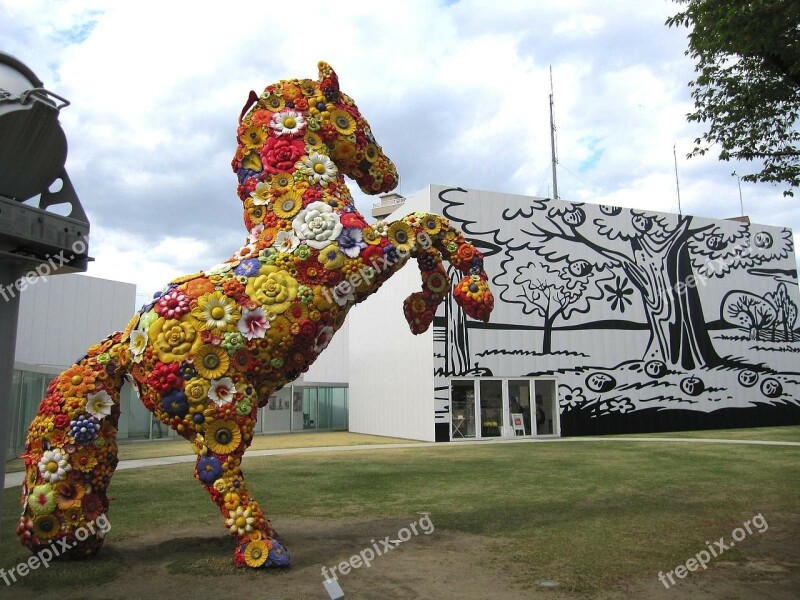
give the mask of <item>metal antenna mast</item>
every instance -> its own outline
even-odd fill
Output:
[[[681,208],[680,194],[678,174],[677,163],[676,144],[673,145],[674,163],[676,182],[676,187],[677,193],[678,207],[679,215],[683,214],[682,213]]]
[[[552,169],[553,191],[553,195],[554,199],[559,199],[557,183],[557,172],[556,170],[558,161],[556,147],[556,130],[554,116],[554,100],[553,87],[552,66],[550,66],[550,74],[551,92],[549,97],[550,109],[551,146]]]

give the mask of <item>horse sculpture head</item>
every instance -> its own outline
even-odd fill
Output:
[[[267,86],[259,97],[252,91],[237,131],[238,145],[232,164],[239,180],[238,195],[246,204],[258,186],[266,189],[269,185],[278,192],[287,189],[287,175],[291,175],[295,181],[307,181],[311,184],[337,182],[341,184],[336,191],[346,192],[342,175],[355,179],[363,193],[376,194],[390,191],[397,185],[398,177],[395,165],[385,155],[375,139],[368,124],[351,98],[340,90],[338,76],[328,64],[322,61],[318,63],[319,79],[286,80]],[[308,169],[294,170],[297,162],[302,162]]]

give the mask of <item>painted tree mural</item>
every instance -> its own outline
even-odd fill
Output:
[[[521,304],[524,314],[537,314],[543,318],[543,331],[542,354],[552,353],[552,330],[556,319],[568,320],[573,313],[585,313],[589,311],[590,301],[602,299],[603,291],[599,286],[599,282],[604,280],[589,261],[582,260],[570,262],[563,260],[561,265],[555,265],[541,259],[537,259],[517,267],[513,274],[512,285],[505,285],[501,292],[501,298],[507,302]]]
[[[458,218],[462,189],[450,189],[439,196],[445,204],[445,215],[461,225],[465,233],[491,237],[509,253],[531,252],[550,265],[590,265],[593,271],[614,270],[622,273],[636,291],[642,304],[650,334],[642,359],[659,361],[688,371],[700,367],[711,368],[725,363],[712,345],[698,291],[708,279],[722,276],[736,269],[751,269],[766,262],[787,257],[792,250],[791,231],[785,228],[778,237],[757,226],[744,222],[727,222],[724,229],[710,221],[689,216],[658,213],[608,206],[591,206],[591,212],[600,216],[589,219],[583,204],[532,198],[528,208],[502,210],[503,227],[492,231],[479,231],[474,221]],[[519,274],[503,272],[494,278],[494,283],[507,286]]]

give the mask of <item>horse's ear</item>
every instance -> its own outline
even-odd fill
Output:
[[[318,66],[320,88],[327,99],[331,100],[339,98],[340,91],[338,76],[330,66],[325,61],[319,61]]]

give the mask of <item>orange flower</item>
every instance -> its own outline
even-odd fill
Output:
[[[203,295],[211,293],[214,291],[215,287],[213,283],[204,277],[201,277],[187,282],[184,286],[184,292],[189,296],[196,298],[198,298]]]
[[[59,376],[58,389],[64,397],[79,396],[84,396],[90,391],[95,389],[94,380],[95,382],[95,376],[92,370],[80,365],[74,365]]]

